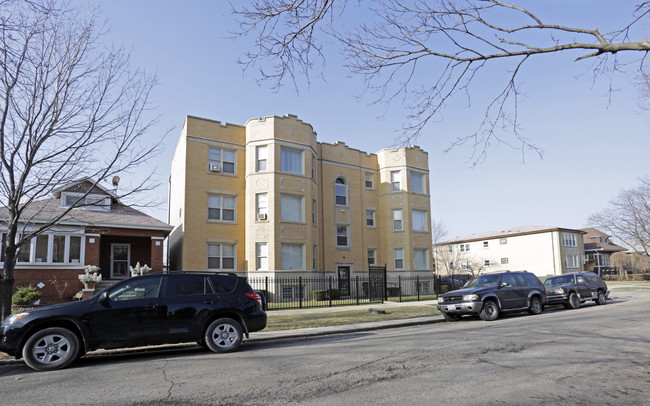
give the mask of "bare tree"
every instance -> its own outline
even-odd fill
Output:
[[[621,191],[614,200],[610,201],[609,207],[598,213],[592,215],[587,219],[590,223],[612,235],[624,245],[637,252],[650,257],[650,179],[640,179],[640,184],[635,187]]]
[[[150,92],[156,80],[143,72],[129,69],[129,55],[121,49],[106,49],[101,42],[103,31],[94,12],[79,12],[53,1],[19,1],[10,0],[0,2],[0,154],[1,158],[0,189],[1,204],[8,214],[0,219],[0,226],[5,232],[3,247],[4,260],[0,293],[1,319],[10,314],[15,265],[21,246],[57,223],[73,208],[85,203],[85,196],[80,197],[69,209],[45,221],[32,222],[35,208],[58,187],[84,177],[95,181],[94,185],[119,173],[131,173],[157,152],[157,146],[146,145],[143,136],[156,119],[147,119]],[[149,178],[120,191],[120,198],[154,187]],[[41,217],[46,213],[36,213]]]
[[[428,124],[439,117],[444,106],[456,95],[464,95],[469,102],[473,83],[482,71],[503,61],[508,65],[503,81],[496,89],[496,96],[487,103],[484,117],[475,132],[452,140],[451,147],[468,143],[473,146],[472,160],[475,164],[484,159],[490,144],[505,144],[522,152],[533,151],[541,155],[542,151],[520,132],[517,113],[520,92],[517,80],[524,66],[546,54],[573,53],[576,61],[591,61],[595,75],[618,72],[628,60],[621,60],[622,51],[632,51],[638,54],[635,64],[642,72],[650,43],[643,39],[629,39],[634,27],[645,23],[650,12],[650,2],[646,1],[630,10],[630,20],[614,32],[602,33],[597,28],[561,25],[543,18],[532,10],[494,0],[379,0],[372,2],[349,2],[345,0],[255,0],[232,11],[241,25],[237,36],[254,36],[255,46],[240,62],[247,68],[271,60],[271,69],[260,69],[260,80],[269,81],[276,90],[287,80],[297,84],[296,78],[306,77],[309,84],[309,74],[319,62],[325,66],[324,46],[329,41],[341,47],[350,71],[365,78],[365,91],[372,93],[374,103],[400,102],[411,110],[404,122],[404,143],[412,144]],[[344,18],[346,11],[353,8],[361,8],[367,18],[355,24]]]

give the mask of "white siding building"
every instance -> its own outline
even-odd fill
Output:
[[[487,233],[478,233],[442,242],[435,246],[436,272],[440,275],[468,273],[472,274],[492,272],[525,270],[541,277],[579,271],[583,271],[585,255],[583,237],[584,232],[580,230],[542,226],[528,226]]]

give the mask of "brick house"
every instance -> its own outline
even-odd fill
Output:
[[[15,288],[30,284],[38,286],[43,293],[41,303],[68,301],[83,287],[78,278],[86,264],[99,266],[103,280],[118,280],[130,276],[129,268],[137,263],[146,264],[154,271],[161,271],[163,267],[163,241],[172,229],[169,225],[120,202],[115,194],[99,186],[92,187],[93,182],[85,179],[55,190],[52,198],[34,202],[24,214],[22,219],[29,219],[29,224],[21,224],[21,228],[28,230],[62,212],[92,188],[85,198],[86,203],[90,205],[73,209],[54,227],[34,238],[20,249],[15,270]],[[0,273],[3,269],[5,232],[1,235],[3,242],[0,263]],[[0,211],[0,232],[3,226],[1,219],[7,215],[3,207]]]

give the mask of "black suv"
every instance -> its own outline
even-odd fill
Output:
[[[245,279],[234,274],[201,272],[173,272],[169,273],[154,273],[126,279],[83,301],[42,307],[15,314],[5,319],[0,326],[0,350],[19,358],[23,357],[29,367],[41,371],[63,368],[88,351],[100,348],[104,349],[196,341],[215,352],[227,352],[236,350],[240,345],[244,335],[265,328],[267,319],[263,306],[263,297],[252,289]]]
[[[594,273],[590,272],[579,272],[560,275],[547,278],[544,283],[548,300],[548,304],[562,304],[566,307],[575,309],[579,308],[581,303],[590,300],[594,301],[600,305],[606,304],[607,298],[609,292],[606,284],[604,280]]]
[[[518,311],[527,310],[532,314],[540,314],[546,301],[546,296],[544,287],[540,281],[534,274],[523,271],[485,274],[472,278],[460,289],[446,293],[438,297],[438,310],[443,313],[446,320],[451,321],[459,320],[464,314],[478,314],[481,319],[491,321],[497,319],[500,313],[506,311]]]

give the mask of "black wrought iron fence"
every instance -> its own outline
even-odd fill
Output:
[[[403,301],[432,300],[436,298],[434,277],[423,277],[419,276],[390,278],[378,280],[377,277],[367,277],[357,276],[346,279],[339,279],[333,275],[322,277],[248,277],[248,282],[255,290],[263,293],[266,297],[268,310],[322,307],[327,307],[343,305],[356,305],[372,303],[380,303],[384,300]],[[379,284],[382,288],[383,294],[377,294]]]

